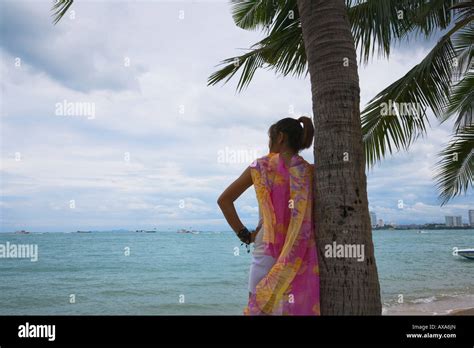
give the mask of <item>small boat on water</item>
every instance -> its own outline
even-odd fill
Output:
[[[23,230],[18,230],[20,231],[15,231],[15,234],[30,234],[30,232]]]
[[[155,233],[157,232],[155,228],[154,230],[137,230],[134,232],[141,233]]]
[[[201,231],[192,230],[184,229],[180,229],[176,232],[179,233],[184,233],[195,234],[199,234],[200,232]]]
[[[75,233],[92,233],[92,231],[79,231],[79,230]]]
[[[460,249],[456,248],[455,247],[452,255],[465,257],[465,258],[474,260],[474,248]]]

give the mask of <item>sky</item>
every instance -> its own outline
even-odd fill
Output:
[[[51,1],[2,0],[0,7],[1,134],[0,233],[23,229],[37,232],[86,230],[143,229],[173,230],[183,228],[210,230],[230,230],[216,203],[217,197],[254,159],[268,153],[267,127],[282,118],[313,114],[309,78],[282,77],[269,70],[258,70],[249,88],[236,94],[237,77],[226,84],[207,86],[207,80],[223,59],[239,55],[264,36],[258,31],[246,31],[234,26],[229,1],[77,1],[56,27],[51,23]],[[468,221],[468,209],[474,209],[472,190],[441,207],[433,177],[437,154],[450,139],[452,121],[440,125],[432,115],[427,137],[417,140],[408,152],[401,152],[388,157],[367,172],[369,208],[385,221],[400,224],[434,222],[444,223],[444,215],[461,215],[464,223]],[[374,59],[359,69],[361,88],[361,107],[385,87],[402,76],[422,59],[434,42],[421,39],[396,47],[389,59]],[[234,203],[244,224],[252,226],[257,223],[258,209],[254,191],[251,187]],[[310,162],[314,162],[312,150],[305,150],[300,154]],[[399,208],[398,201],[403,199],[403,209]]]

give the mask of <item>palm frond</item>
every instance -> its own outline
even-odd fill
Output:
[[[469,70],[474,68],[473,62],[474,52],[474,26],[467,25],[461,29],[457,32],[452,39],[454,48],[457,56],[457,60],[455,69],[455,73],[458,78],[469,71]]]
[[[54,0],[54,3],[51,9],[52,12],[53,10],[53,17],[54,15],[53,24],[57,24],[66,13],[73,3],[74,0]]]
[[[242,29],[250,30],[254,30],[262,28],[268,28],[272,23],[278,11],[284,6],[289,6],[297,7],[296,0],[291,0],[287,1],[283,0],[231,0],[232,8],[232,14],[235,24]]]
[[[458,1],[454,3],[453,4],[451,8],[451,9],[455,10],[459,18],[461,19],[474,16],[474,1],[472,0],[465,0],[461,1]]]
[[[423,0],[419,1],[415,1],[415,6],[409,9],[409,20],[412,24],[416,32],[423,33],[426,37],[430,36],[433,32],[443,30],[448,28],[454,18],[452,8],[465,0],[432,0],[428,1]]]
[[[241,75],[237,88],[241,92],[250,82],[257,68],[262,67],[269,69],[274,69],[285,76],[289,74],[300,76],[304,73],[308,74],[302,34],[296,0],[233,0],[233,19],[239,27],[250,30],[262,28],[268,33],[267,37],[252,46],[246,54],[226,59],[220,65],[226,65],[208,78],[208,85],[212,85],[224,80],[228,82],[240,68],[245,74]],[[447,1],[435,0],[436,4],[429,7],[432,11],[423,12],[428,8],[424,0],[346,0],[349,15],[355,40],[360,45],[362,52],[361,58],[367,61],[369,56],[373,54],[377,45],[380,53],[389,54],[392,41],[403,37],[417,26],[410,23],[416,15],[418,25],[422,31],[427,32],[434,30],[434,22],[443,27],[450,21],[441,18],[451,18],[449,13],[443,16]],[[400,20],[398,10],[402,9],[406,14]],[[450,0],[450,4],[457,3],[457,0]],[[289,13],[293,13],[293,18],[289,18]]]
[[[461,81],[454,85],[450,94],[447,105],[445,114],[443,116],[443,122],[454,115],[457,115],[455,123],[455,131],[457,131],[461,128],[474,124],[474,120],[473,116],[474,110],[474,71],[470,71],[463,77]]]
[[[437,183],[437,187],[439,194],[438,198],[442,201],[440,205],[443,205],[456,196],[468,190],[469,186],[472,188],[474,179],[474,124],[462,129],[454,135],[453,139],[439,154],[441,160],[435,165],[436,173],[434,178]]]
[[[299,15],[297,11],[293,12],[294,19],[288,16],[289,12],[293,10],[289,2],[279,13],[275,19],[269,36],[263,39],[259,45],[266,47],[262,54],[265,61],[271,69],[284,76],[290,75],[297,76],[301,76],[304,72],[308,73],[307,66],[307,61],[302,31],[299,19]]]
[[[356,47],[360,48],[360,60],[367,63],[370,56],[374,54],[377,47],[379,56],[388,56],[390,53],[390,47],[393,39],[401,36],[401,31],[399,27],[408,26],[405,19],[400,20],[394,0],[386,0],[382,1],[372,0],[352,0],[347,2],[349,19]]]
[[[298,77],[304,73],[308,74],[306,55],[299,21],[293,20],[278,20],[277,18],[269,35],[262,40],[252,46],[250,51],[240,56],[229,58],[220,63],[224,67],[212,74],[208,79],[208,85],[214,85],[223,80],[227,82],[242,68],[242,73],[237,86],[239,92],[248,86],[257,68],[262,67],[274,70],[278,73],[284,76],[290,75]]]
[[[362,120],[363,141],[364,141],[367,165],[372,166],[383,158],[387,150],[392,153],[392,142],[399,151],[402,147],[406,150],[415,139],[426,134],[425,121],[429,122],[424,111],[429,107],[441,121],[451,91],[452,77],[456,55],[450,38],[468,23],[467,18],[455,24],[451,30],[442,37],[436,45],[424,59],[404,76],[389,86],[372,99],[361,114]],[[391,102],[414,104],[416,107],[412,117],[385,117],[381,112],[383,107]],[[422,109],[422,113],[416,112]]]
[[[390,49],[393,42],[409,38],[409,34],[413,33],[428,36],[449,26],[453,18],[450,6],[459,2],[459,0],[434,0],[430,1],[422,0],[345,0],[356,46],[360,51],[360,60],[365,63],[375,54],[376,49],[379,56],[388,57],[390,53]]]
[[[391,142],[398,150],[402,148],[406,150],[415,139],[426,133],[425,121],[429,124],[425,111],[429,107],[436,110],[441,110],[449,93],[451,70],[449,65],[454,55],[450,41],[445,40],[437,44],[423,61],[413,68],[404,76],[389,86],[372,99],[361,114],[363,138],[365,149],[367,165],[372,166],[384,157],[387,149],[392,154]],[[387,116],[381,111],[391,103],[407,103],[415,106],[411,115],[405,115]]]

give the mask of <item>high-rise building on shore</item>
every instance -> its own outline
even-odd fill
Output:
[[[469,225],[472,227],[474,227],[474,210],[468,210]]]
[[[445,224],[448,228],[449,227],[453,226],[454,222],[453,221],[453,216],[445,216]]]
[[[377,225],[377,227],[384,227],[384,223],[383,219],[379,219]]]
[[[462,216],[445,216],[445,222],[447,227],[462,227]]]
[[[455,216],[454,219],[455,226],[463,226],[462,221],[462,216]]]
[[[370,216],[371,224],[372,227],[376,226],[377,222],[376,217],[376,213],[374,212],[369,212]]]

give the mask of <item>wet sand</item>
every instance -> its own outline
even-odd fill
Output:
[[[453,296],[448,296],[435,298],[435,297],[420,300],[415,303],[413,301],[406,303],[392,306],[384,307],[383,311],[383,315],[399,315],[403,316],[410,315],[418,316],[423,315],[432,315],[436,316],[453,315],[474,316],[474,309],[473,305],[474,301],[474,295]]]
[[[454,311],[449,314],[451,315],[462,316],[466,315],[470,316],[474,316],[474,308],[469,308],[471,309],[454,310]]]

